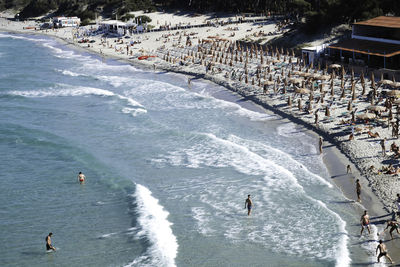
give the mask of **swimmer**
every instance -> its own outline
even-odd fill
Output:
[[[248,197],[245,201],[245,209],[247,206],[248,212],[248,216],[250,216],[252,207],[253,204],[251,198],[250,200],[250,195],[248,195]]]
[[[46,235],[46,249],[47,251],[51,250],[55,251],[56,249],[52,246],[51,242],[51,238],[52,234],[51,231],[48,235],[47,237]]]
[[[79,172],[78,176],[78,180],[80,183],[84,183],[85,179],[85,175],[81,172]]]
[[[389,255],[386,250],[386,246],[383,244],[382,240],[379,240],[379,244],[376,249],[376,255],[379,249],[380,252],[377,258],[378,263],[380,263],[380,259],[383,255],[384,256],[390,260],[391,264],[393,264],[394,263]]]
[[[370,233],[370,228],[369,223],[370,225],[370,219],[368,213],[367,215],[367,210],[365,210],[363,215],[362,215],[360,220],[362,228],[361,227],[361,231],[360,235],[362,235],[364,228],[365,227],[367,228],[369,235]]]

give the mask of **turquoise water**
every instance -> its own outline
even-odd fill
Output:
[[[316,148],[316,138],[249,103],[237,98],[222,88],[200,79],[193,79],[191,89],[187,89],[187,78],[181,75],[143,70],[124,64],[73,51],[46,37],[14,35],[3,32],[0,36],[0,141],[1,156],[0,221],[0,266],[285,266],[348,266],[352,259],[358,261],[361,256],[352,256],[352,233],[357,232],[358,215],[330,180],[329,175]],[[51,253],[45,252],[45,236],[53,231],[53,243],[58,251]],[[253,214],[248,218],[243,202],[250,193],[254,202]],[[80,185],[76,177],[80,170],[87,176],[86,184]]]

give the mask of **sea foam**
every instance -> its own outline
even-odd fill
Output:
[[[147,249],[146,254],[135,260],[127,266],[176,266],[175,260],[178,250],[178,245],[177,240],[171,229],[172,223],[168,221],[168,217],[169,213],[160,205],[158,199],[154,198],[150,190],[144,186],[137,184],[136,187],[136,191],[133,195],[136,201],[137,208],[139,229],[137,233],[137,237],[147,239],[151,244],[149,248]]]

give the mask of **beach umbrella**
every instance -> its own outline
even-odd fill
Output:
[[[292,103],[291,96],[288,97],[288,102],[287,103],[290,108],[292,105]]]
[[[365,83],[360,84],[362,85],[362,95],[365,95],[366,90]]]
[[[352,101],[349,101],[348,104],[347,109],[348,111],[352,111]]]
[[[298,99],[298,109],[301,110],[302,108],[302,104],[301,99]]]
[[[328,106],[326,106],[325,111],[325,116],[330,117],[330,110]]]
[[[374,72],[371,72],[371,87],[374,88],[375,88],[375,83]]]
[[[386,110],[386,108],[382,106],[371,105],[367,107],[367,110],[375,111],[377,112],[381,112]]]
[[[365,113],[357,115],[357,118],[364,120],[372,119],[376,118],[376,115],[373,113]]]
[[[345,90],[343,87],[342,92],[340,98],[340,99],[345,98]]]

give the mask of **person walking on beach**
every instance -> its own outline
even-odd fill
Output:
[[[380,259],[383,255],[384,256],[390,260],[391,264],[393,264],[394,263],[391,258],[387,252],[386,246],[384,245],[382,240],[379,240],[379,244],[376,249],[376,254],[378,253],[378,249],[380,253],[379,254],[377,258],[378,263],[380,263]]]
[[[361,191],[361,185],[359,179],[356,180],[356,185],[357,201],[360,202],[361,202],[361,197],[360,199]]]
[[[350,165],[347,165],[346,170],[347,175],[348,173],[352,173],[352,170]]]
[[[323,138],[321,137],[319,137],[319,149],[321,155],[323,151],[322,149],[323,143]]]
[[[385,143],[386,138],[385,138],[381,140],[380,145],[381,145],[382,151],[383,156],[386,156],[386,152]]]
[[[360,220],[361,224],[361,231],[360,235],[362,235],[364,228],[365,227],[367,228],[369,235],[370,233],[370,228],[369,223],[370,225],[370,219],[368,213],[367,215],[367,210],[365,210],[363,215],[362,215]]]
[[[396,221],[388,220],[387,223],[387,225],[383,232],[380,234],[383,234],[390,226],[390,228],[389,232],[392,240],[393,240],[393,236],[392,232],[396,230],[397,233],[400,234],[399,230],[400,224]]]
[[[248,197],[245,201],[245,209],[247,206],[248,212],[248,216],[250,216],[252,207],[253,205],[251,198],[250,200],[250,195],[248,195]]]
[[[80,183],[84,183],[85,179],[85,175],[81,172],[79,172],[78,176],[78,180]]]
[[[47,251],[51,250],[55,251],[56,250],[55,247],[52,246],[51,240],[52,232],[50,232],[46,237],[45,241],[46,239],[46,249]]]

